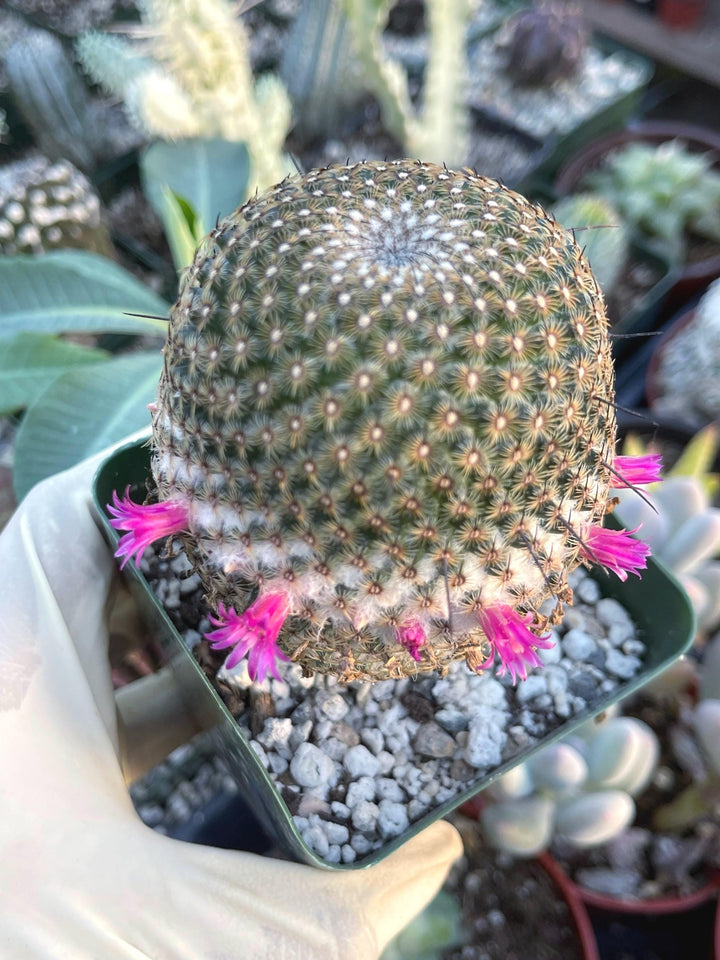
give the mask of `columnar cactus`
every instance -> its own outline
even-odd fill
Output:
[[[153,414],[153,471],[159,502],[142,507],[115,496],[114,525],[127,531],[118,555],[139,557],[148,541],[173,533],[181,536],[218,612],[210,641],[232,651],[228,665],[248,654],[251,676],[262,677],[287,655],[309,671],[373,680],[444,668],[460,657],[476,670],[500,660],[500,671],[523,677],[550,641],[541,633],[571,597],[566,575],[582,561],[599,562],[625,578],[645,565],[648,548],[625,533],[600,526],[617,486],[657,479],[657,460],[635,464],[614,456],[613,374],[603,299],[578,244],[543,209],[490,179],[422,162],[398,161],[330,167],[284,181],[219,223],[197,251],[172,312],[163,373]],[[557,602],[549,618],[540,607],[550,597]]]

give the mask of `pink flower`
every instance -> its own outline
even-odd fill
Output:
[[[613,467],[619,476],[614,477],[611,483],[611,487],[618,488],[650,484],[661,480],[662,458],[660,454],[651,454],[644,456],[615,456]]]
[[[120,538],[115,557],[124,557],[121,568],[133,557],[138,565],[145,550],[154,541],[180,532],[188,528],[188,510],[185,504],[175,501],[167,501],[146,505],[137,504],[129,498],[129,485],[122,500],[114,490],[112,504],[107,504],[107,509],[112,518],[109,523],[116,529],[130,531]]]
[[[421,661],[420,649],[424,646],[427,640],[427,636],[425,631],[421,624],[416,620],[410,620],[398,627],[396,631],[396,638],[398,642],[406,648],[415,661]]]
[[[238,664],[242,658],[248,655],[248,672],[251,679],[262,683],[269,671],[276,679],[280,679],[276,661],[289,659],[278,647],[277,638],[289,611],[289,601],[286,595],[281,593],[269,593],[261,596],[240,615],[233,608],[227,609],[221,602],[218,606],[218,617],[210,617],[211,624],[219,628],[205,635],[214,650],[234,648],[224,663],[229,670]]]
[[[533,619],[532,614],[528,613],[523,616],[506,604],[498,604],[481,610],[478,614],[480,625],[491,645],[491,651],[489,656],[479,669],[485,669],[493,664],[495,654],[499,657],[501,664],[497,672],[501,677],[509,670],[515,684],[518,678],[526,680],[528,667],[542,666],[542,661],[536,652],[537,648],[548,649],[554,646],[549,634],[539,637],[528,628]]]
[[[649,546],[644,542],[634,539],[631,535],[636,533],[639,527],[631,531],[621,530],[613,530],[594,525],[587,525],[582,528],[583,543],[581,553],[587,561],[597,563],[611,570],[623,581],[627,580],[628,571],[639,575],[638,570],[647,568],[647,560],[651,552]]]

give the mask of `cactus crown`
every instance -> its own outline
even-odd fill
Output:
[[[609,505],[615,435],[612,368],[602,296],[577,243],[543,209],[490,179],[425,163],[402,161],[331,167],[284,181],[219,223],[198,250],[172,314],[154,419],[153,471],[160,499],[186,505],[186,542],[215,604],[249,610],[230,624],[236,642],[258,629],[309,670],[373,679],[441,668],[460,656],[478,669],[499,646],[497,623],[505,623],[503,663],[521,675],[543,641],[528,631],[548,625],[539,608],[547,598],[571,599],[566,574],[584,558],[608,562],[595,527]]]

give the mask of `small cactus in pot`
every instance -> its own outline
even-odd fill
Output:
[[[537,650],[550,644],[544,631],[572,597],[566,575],[581,562],[601,564],[623,577],[644,567],[649,549],[625,532],[601,526],[618,487],[657,480],[658,460],[616,458],[612,365],[603,298],[578,244],[546,211],[491,179],[418,161],[335,166],[286,180],[221,221],[200,246],[172,312],[157,402],[153,405],[153,471],[158,501],[141,506],[117,495],[110,509],[115,527],[127,531],[117,551],[126,560],[160,537],[178,535],[201,576],[216,612],[210,644],[229,651],[229,667],[247,655],[251,677],[262,678],[289,657],[309,671],[372,681],[444,669],[456,658],[481,671],[496,662],[515,679],[541,663]],[[540,611],[547,599],[556,601],[549,616]]]

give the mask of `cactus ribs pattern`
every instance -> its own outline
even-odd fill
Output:
[[[543,209],[491,179],[427,163],[402,161],[335,166],[287,179],[218,223],[196,254],[173,309],[157,403],[153,405],[153,473],[160,503],[143,507],[151,527],[154,511],[169,502],[185,507],[175,529],[205,582],[211,604],[228,615],[214,619],[213,642],[255,651],[259,679],[275,666],[267,651],[281,651],[309,671],[373,680],[445,668],[453,659],[466,658],[472,669],[485,669],[498,655],[503,669],[523,678],[547,640],[540,635],[573,597],[566,576],[581,561],[612,560],[621,548],[623,572],[644,567],[648,548],[623,533],[617,545],[599,525],[623,476],[614,463],[613,373],[603,298],[578,245]],[[114,524],[123,530],[123,502],[116,500]],[[149,531],[135,529],[138,556]]]

